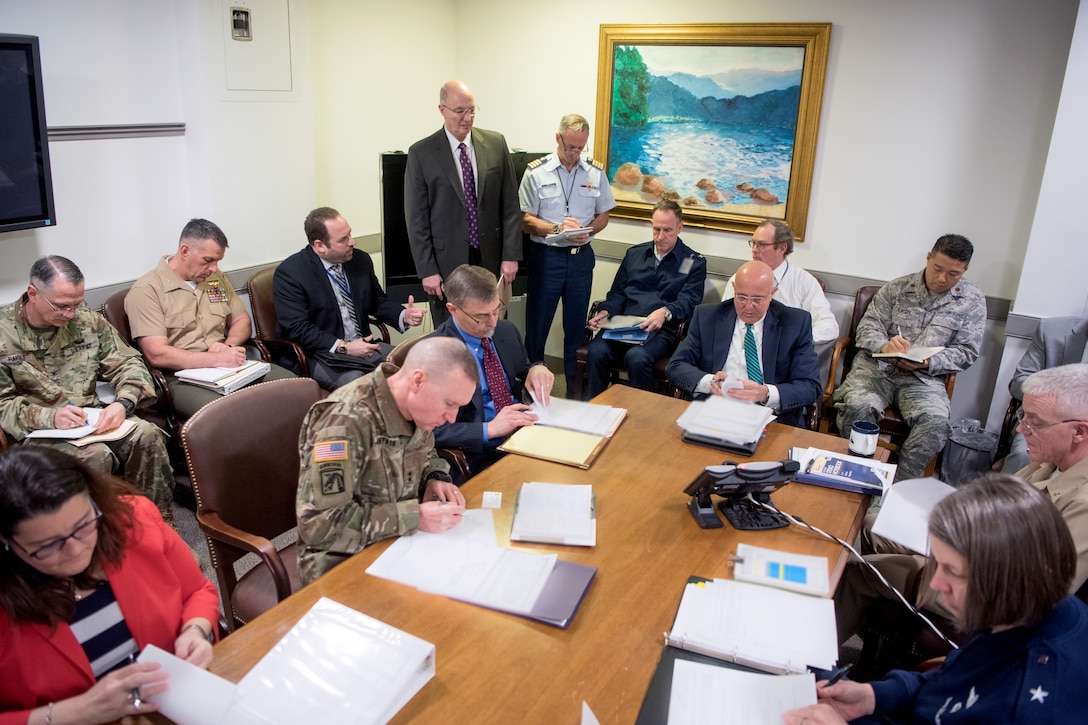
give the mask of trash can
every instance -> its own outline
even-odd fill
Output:
[[[957,487],[990,470],[994,459],[998,443],[998,436],[985,431],[978,420],[970,419],[961,419],[952,426],[952,432],[942,454],[940,468],[940,480]]]

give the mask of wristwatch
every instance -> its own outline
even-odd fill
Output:
[[[131,416],[134,412],[136,406],[134,402],[128,399],[118,398],[117,402],[121,404],[125,410],[126,414],[126,417]]]
[[[557,223],[552,227],[552,234],[559,234],[561,230],[561,225]]]
[[[336,349],[339,354],[347,354],[347,347],[345,341],[340,341]]]

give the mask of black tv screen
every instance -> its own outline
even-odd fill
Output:
[[[55,225],[56,224],[48,147],[47,130],[38,38],[34,36],[0,34],[0,232]]]

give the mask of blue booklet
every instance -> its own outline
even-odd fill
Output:
[[[642,329],[636,325],[631,327],[616,328],[603,330],[601,334],[604,339],[632,343],[638,343],[645,342],[650,335],[650,331]]]

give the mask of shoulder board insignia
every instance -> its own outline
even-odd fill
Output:
[[[542,164],[547,157],[541,157],[531,162],[527,165],[527,168],[532,169],[537,167]]]
[[[604,166],[603,163],[590,157],[586,157],[586,161],[593,166],[601,170],[604,170]]]

